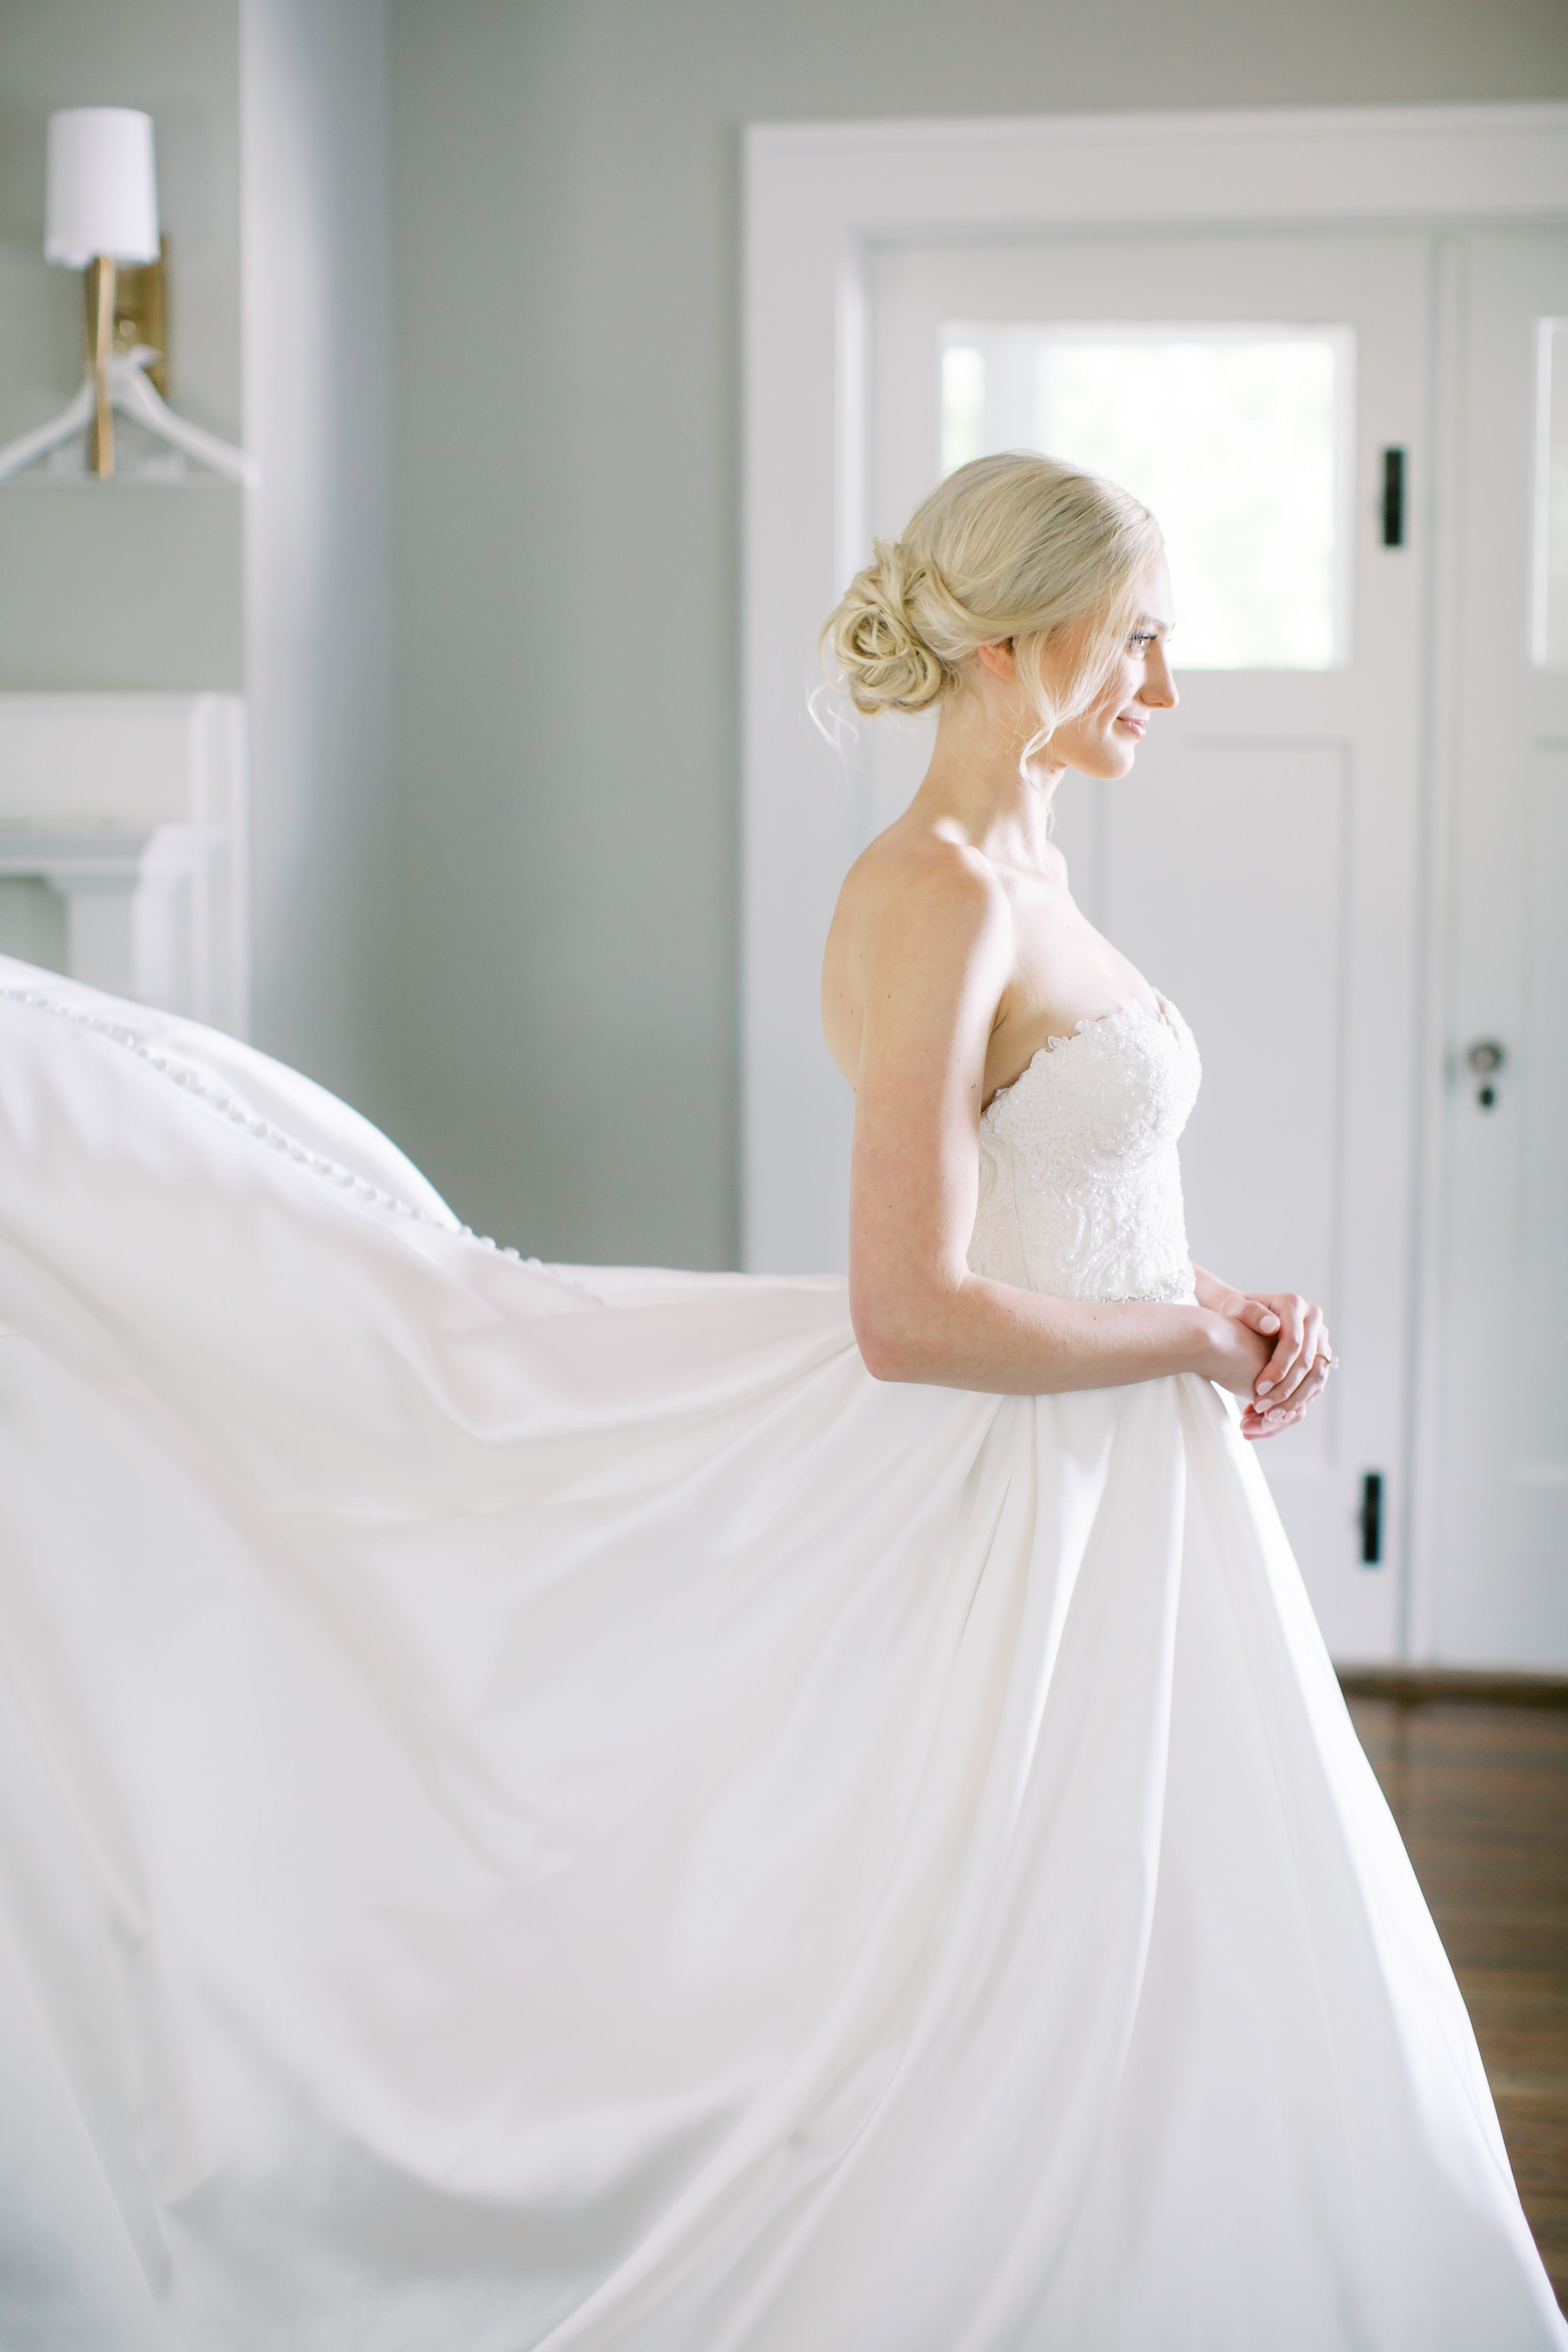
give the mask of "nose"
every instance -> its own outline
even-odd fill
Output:
[[[1136,699],[1152,708],[1168,709],[1177,707],[1180,698],[1168,662],[1163,644],[1157,641],[1146,658],[1144,677]]]

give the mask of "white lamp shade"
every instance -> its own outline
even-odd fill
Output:
[[[128,263],[145,263],[157,257],[159,239],[152,118],[144,112],[117,108],[76,108],[52,112],[48,121],[46,255],[49,262],[79,268],[100,255]]]

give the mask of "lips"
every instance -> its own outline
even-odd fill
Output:
[[[1117,723],[1129,730],[1142,739],[1146,731],[1146,723],[1130,714],[1124,713],[1118,716]]]

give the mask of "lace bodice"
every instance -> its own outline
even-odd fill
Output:
[[[968,1258],[973,1271],[1051,1296],[1112,1300],[1189,1301],[1194,1295],[1176,1144],[1196,1097],[1202,1068],[1193,1035],[1176,1008],[1163,997],[1158,1015],[1135,1005],[1079,1025],[1071,1036],[1050,1040],[1010,1087],[998,1091],[980,1119],[980,1198]]]

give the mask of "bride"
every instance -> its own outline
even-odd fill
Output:
[[[1114,780],[1174,693],[1165,658],[1171,600],[1153,523],[1120,491],[1035,457],[998,457],[955,474],[854,584],[829,628],[859,707],[938,708],[931,774],[847,881],[826,950],[825,1025],[856,1095],[850,1282],[548,1267],[477,1241],[384,1139],[310,1083],[217,1034],[9,962],[0,965],[0,2342],[98,2352],[1507,2352],[1568,2344],[1517,2200],[1468,2018],[1402,1847],[1355,1738],[1250,1448],[1311,1409],[1333,1361],[1321,1311],[1298,1297],[1243,1296],[1187,1259],[1175,1150],[1199,1070],[1182,1015],[1079,915],[1047,819],[1065,767]]]
[[[828,627],[853,698],[861,711],[941,706],[935,756],[910,810],[862,856],[845,884],[828,941],[822,1010],[829,1045],[856,1094],[849,1290],[857,1338],[868,1370],[883,1377],[1027,1395],[1115,1386],[1184,1371],[1204,1374],[1246,1399],[1243,1434],[1268,1437],[1295,1422],[1321,1392],[1331,1360],[1320,1310],[1300,1298],[1247,1297],[1189,1262],[1173,1143],[1196,1091],[1196,1057],[1179,1015],[1081,915],[1069,894],[1065,859],[1047,839],[1051,794],[1067,770],[1110,780],[1128,773],[1152,713],[1177,701],[1165,654],[1172,592],[1156,527],[1144,509],[1109,485],[1037,457],[985,457],[956,472],[919,510],[902,541],[858,576]],[[1147,1101],[1126,1106],[1144,1136],[1095,1137],[1063,1153],[1055,1066],[1033,1076],[1038,1056],[1127,1024],[1155,1069]],[[1026,1137],[1058,1161],[1016,1197],[996,1158],[999,1138]],[[1110,1033],[1085,1047],[1100,1070],[1138,1050]],[[1041,1113],[998,1100],[1026,1081],[1048,1089]],[[1110,1106],[1097,1078],[1095,1112]],[[1037,1248],[1025,1229],[1044,1218]]]

